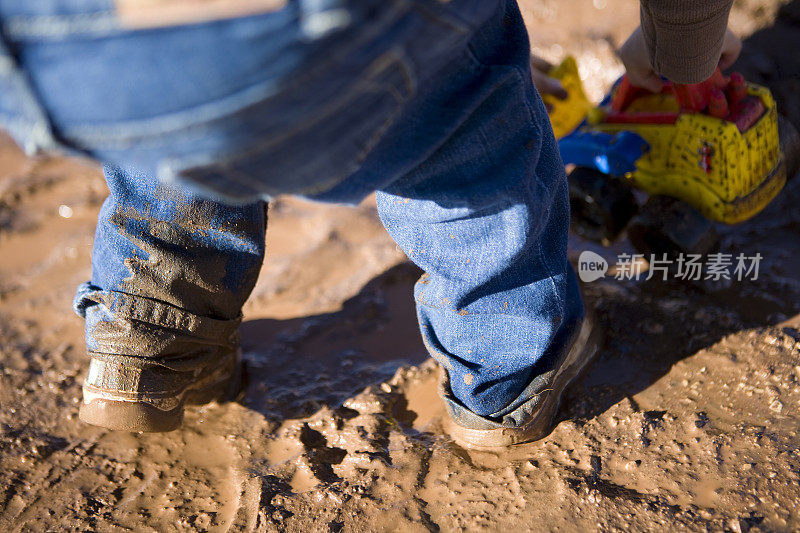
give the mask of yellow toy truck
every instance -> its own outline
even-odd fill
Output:
[[[573,230],[593,240],[612,241],[626,228],[633,245],[644,254],[709,253],[715,249],[718,241],[713,222],[733,224],[749,219],[758,213],[780,192],[788,177],[795,176],[800,162],[800,138],[789,122],[778,114],[769,89],[745,81],[737,72],[726,78],[719,70],[707,81],[694,85],[678,85],[664,80],[661,92],[656,94],[634,87],[624,75],[599,106],[592,106],[583,93],[574,59],[568,58],[550,74],[562,80],[570,97],[563,101],[548,97],[548,103],[552,106],[551,119],[565,165],[571,170],[569,177]],[[632,189],[649,193],[649,199],[640,208]]]

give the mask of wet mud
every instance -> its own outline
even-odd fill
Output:
[[[4,137],[0,143],[0,531],[356,531],[641,530],[790,531],[800,529],[800,342],[800,180],[795,179],[762,214],[736,227],[720,227],[724,252],[763,255],[758,280],[721,284],[599,279],[583,288],[607,334],[600,355],[566,393],[554,431],[546,439],[500,452],[478,452],[456,446],[441,430],[442,409],[435,392],[435,370],[418,336],[411,291],[420,270],[408,263],[382,229],[371,199],[356,208],[313,205],[286,197],[270,205],[267,257],[241,327],[248,383],[241,402],[188,409],[183,428],[166,434],[113,433],[79,423],[80,385],[88,362],[82,346],[82,323],[69,309],[75,286],[89,278],[93,224],[107,191],[97,168],[81,161],[29,161]],[[636,5],[619,0],[522,2],[535,47],[544,52],[577,51],[582,68],[600,93],[621,70],[612,52],[636,21]],[[787,42],[800,42],[799,2],[737,2],[732,24],[752,37],[740,64],[749,76],[759,69],[787,110],[797,108],[797,63]],[[608,249],[572,237],[569,256],[591,249],[610,259],[633,248],[623,239]]]

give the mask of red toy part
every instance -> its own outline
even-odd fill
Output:
[[[625,74],[620,81],[616,88],[610,104],[611,110],[618,113],[623,113],[633,101],[640,97],[652,94],[649,90],[632,85],[627,74]],[[662,86],[661,94],[672,94],[672,84],[668,82]]]
[[[674,84],[668,81],[663,84],[661,94],[674,94],[682,113],[700,113],[705,112],[710,116],[734,122],[741,131],[746,131],[763,115],[764,109],[760,99],[747,96],[747,85],[742,75],[734,72],[728,80],[717,67],[713,75],[707,80],[698,84]],[[671,124],[676,122],[679,113],[666,112],[628,111],[628,107],[638,98],[651,94],[648,90],[633,86],[626,73],[618,84],[610,103],[610,108],[605,117],[606,123],[659,124]]]
[[[677,100],[681,108],[688,112],[701,112],[709,106],[712,98],[712,93],[716,90],[721,90],[728,86],[728,82],[718,67],[712,76],[707,80],[698,84],[674,84],[673,88]]]
[[[727,91],[728,102],[732,105],[737,104],[746,98],[747,94],[747,88],[745,80],[742,74],[737,72],[733,72],[730,77],[730,80]]]
[[[736,105],[727,119],[733,121],[741,132],[747,131],[752,126],[761,118],[765,111],[763,102],[759,99],[755,98],[747,98]]]
[[[728,102],[721,88],[714,88],[710,93],[708,103],[708,111],[709,115],[722,119],[728,116],[729,110]]]

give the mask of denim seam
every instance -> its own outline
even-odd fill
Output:
[[[95,291],[102,296],[98,298],[86,298],[104,304],[105,296],[110,296],[114,301],[108,307],[116,320],[146,323],[154,326],[172,329],[179,332],[190,333],[210,339],[226,338],[234,333],[240,324],[241,316],[231,320],[222,320],[195,314],[168,303],[146,297],[133,295],[119,291]]]

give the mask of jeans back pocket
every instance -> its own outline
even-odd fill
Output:
[[[320,80],[319,91],[329,93],[320,101],[319,95],[308,94],[315,84],[287,91],[256,104],[227,119],[228,124],[221,125],[230,139],[241,137],[241,149],[222,157],[203,155],[211,161],[194,165],[191,159],[170,161],[168,171],[172,176],[231,199],[242,199],[254,196],[272,196],[286,193],[310,195],[332,187],[357,170],[369,151],[381,138],[416,90],[414,72],[400,50],[392,49],[375,59],[364,72],[349,83]],[[223,130],[208,133],[215,136]]]

